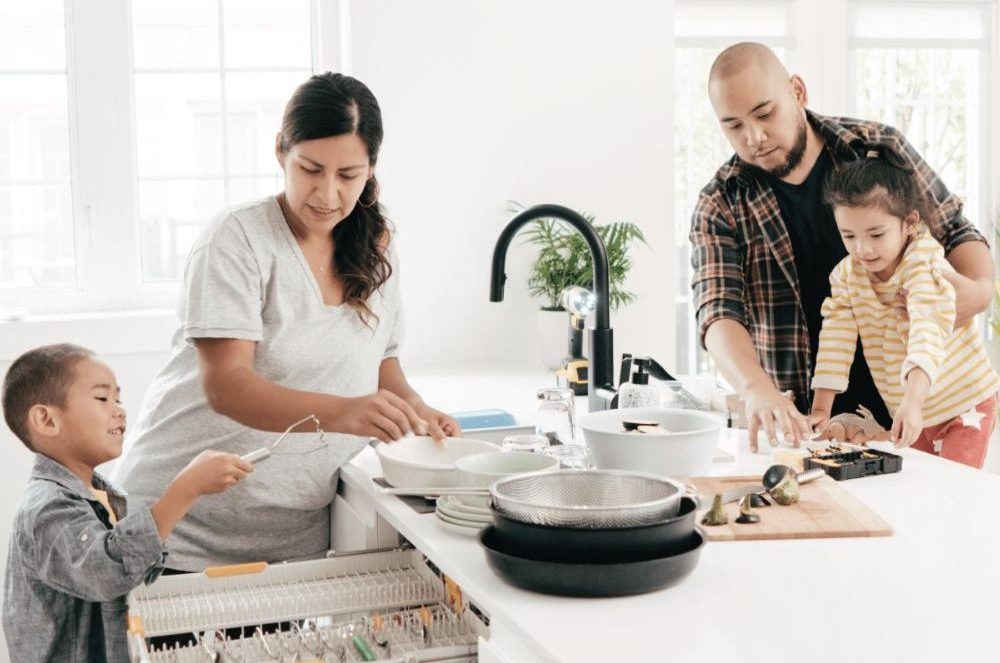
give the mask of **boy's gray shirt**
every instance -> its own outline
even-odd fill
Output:
[[[61,464],[38,453],[28,484],[17,509],[11,534],[5,578],[3,625],[11,663],[117,661],[129,662],[126,629],[126,594],[136,586],[153,581],[163,569],[166,552],[148,506],[126,513],[125,498],[95,473],[92,482],[94,488],[107,492],[109,501],[120,519],[112,528],[105,508],[78,477]]]
[[[187,260],[179,312],[181,324],[172,341],[171,356],[146,393],[138,419],[126,432],[126,449],[111,478],[128,491],[131,499],[154,500],[186,464],[202,450],[213,449],[242,455],[273,443],[278,434],[252,429],[212,410],[202,387],[194,339],[225,338],[255,341],[254,371],[263,378],[291,389],[352,397],[376,393],[381,361],[396,355],[403,328],[397,265],[390,250],[393,275],[367,302],[375,316],[367,325],[349,305],[326,306],[313,274],[273,195],[224,212],[211,222],[194,245]],[[272,562],[320,555],[330,547],[330,505],[336,493],[340,466],[364,448],[369,438],[326,433],[329,448],[320,448],[314,428],[306,424],[283,441],[276,454],[255,465],[255,471],[230,490],[200,498],[170,536],[170,568],[198,572],[207,566],[260,560]]]

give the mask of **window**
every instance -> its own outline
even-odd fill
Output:
[[[792,40],[789,34],[790,4],[786,2],[754,3],[732,2],[677,2],[675,19],[675,104],[674,109],[675,235],[678,252],[678,289],[675,302],[677,325],[677,372],[683,374],[710,371],[710,358],[700,347],[691,290],[691,252],[688,238],[691,218],[700,190],[708,183],[715,172],[732,154],[733,150],[720,129],[707,94],[708,75],[712,62],[723,48],[735,42],[751,40],[768,43],[781,58]]]
[[[284,102],[311,71],[309,0],[276,3],[262,0],[190,0],[168,3],[157,0],[132,0],[137,190],[142,281],[147,282],[176,281],[181,275],[186,254],[205,221],[228,205],[280,190],[280,174],[269,137],[278,131]]]
[[[64,0],[0,4],[0,309],[24,308],[31,314],[151,308],[173,305],[188,249],[208,219],[230,204],[271,193],[280,189],[280,172],[272,150],[283,107],[291,92],[316,68],[337,69],[341,6],[314,0],[208,0],[81,2]]]
[[[983,147],[987,144],[988,89],[983,83],[989,55],[986,27],[989,23],[988,5],[929,6],[865,5],[858,3],[853,7],[851,48],[855,112],[857,116],[882,121],[899,129],[944,181],[952,192],[964,199],[966,217],[989,233],[989,196],[982,193],[988,153]]]
[[[75,237],[70,178],[69,133],[63,4],[61,0],[39,0],[31,3],[4,3],[0,10],[0,293],[31,289],[57,289],[75,286],[77,281]]]

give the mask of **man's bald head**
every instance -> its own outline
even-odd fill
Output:
[[[790,78],[787,70],[772,50],[766,45],[755,42],[741,42],[728,47],[719,54],[713,63],[709,76],[709,83],[710,91],[714,84],[740,73],[754,71],[759,78],[774,78],[786,81]]]
[[[805,84],[799,76],[791,76],[771,49],[761,43],[741,42],[727,48],[719,54],[711,68],[708,87],[709,98],[725,135],[741,160],[748,164],[782,179],[790,175],[796,178],[809,138],[805,109],[808,99]]]

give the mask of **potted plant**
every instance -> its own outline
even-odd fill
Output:
[[[562,360],[567,354],[569,316],[560,302],[562,293],[568,287],[576,285],[593,290],[593,271],[591,258],[584,238],[571,227],[556,219],[540,219],[526,228],[524,234],[525,242],[538,248],[538,255],[532,267],[528,281],[529,293],[540,302],[539,325],[540,352],[543,363],[549,368],[558,369]],[[612,311],[635,300],[635,294],[625,289],[624,283],[631,267],[630,250],[638,242],[647,244],[640,228],[631,222],[623,221],[599,224],[593,215],[581,212],[582,216],[591,223],[605,244],[609,265],[609,297]],[[524,208],[517,203],[510,203],[511,211],[516,213]]]

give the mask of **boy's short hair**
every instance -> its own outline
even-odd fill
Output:
[[[73,380],[75,364],[80,360],[93,357],[95,353],[85,348],[71,344],[54,344],[33,349],[23,354],[12,363],[4,379],[2,393],[2,401],[4,417],[9,428],[30,450],[35,451],[30,438],[27,419],[29,410],[35,405],[41,404],[65,407],[67,391]]]

